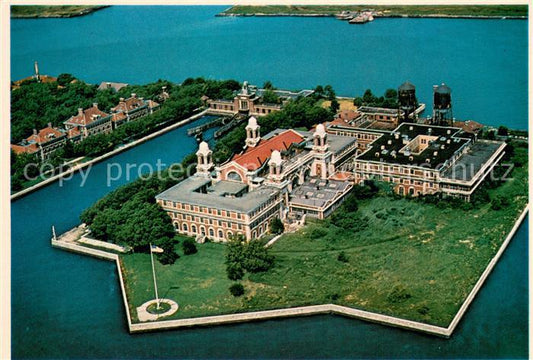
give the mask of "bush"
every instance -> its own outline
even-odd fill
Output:
[[[234,297],[238,297],[243,295],[244,293],[244,288],[242,284],[238,283],[233,283],[229,288],[230,292]]]
[[[239,280],[243,278],[244,274],[244,270],[241,265],[240,263],[232,263],[227,265],[226,269],[227,275],[230,280]]]
[[[491,202],[491,209],[494,210],[499,210],[508,206],[509,206],[509,200],[506,198],[500,195],[497,195]]]
[[[284,229],[284,227],[283,223],[280,219],[276,217],[277,218],[272,219],[270,223],[270,232],[273,234],[279,234],[283,233]]]
[[[197,253],[197,248],[195,243],[193,239],[189,238],[188,238],[184,240],[182,244],[182,248],[184,253],[184,255],[190,255],[196,253]]]
[[[179,260],[179,256],[176,252],[174,247],[176,243],[173,239],[165,238],[159,245],[159,247],[163,249],[163,252],[158,254],[157,257],[160,263],[164,265],[169,264],[173,264],[178,258]]]
[[[347,263],[349,260],[348,256],[346,255],[344,251],[341,251],[338,255],[337,260],[341,262]]]
[[[387,296],[387,300],[392,303],[399,303],[411,298],[411,296],[403,286],[399,285],[398,285],[393,288],[393,289],[389,295]]]
[[[328,231],[324,229],[321,227],[314,227],[309,233],[309,238],[314,239],[322,238],[328,234]]]

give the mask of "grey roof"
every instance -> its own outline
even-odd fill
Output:
[[[330,151],[336,154],[343,151],[347,147],[353,144],[357,141],[355,137],[338,135],[328,134],[327,137],[327,141],[329,145]],[[306,149],[307,148],[311,149],[312,145],[313,132],[311,131],[297,130],[293,130],[302,136],[307,139]],[[277,129],[268,133],[264,136],[261,137],[266,140],[287,130],[285,129]]]
[[[404,91],[415,90],[415,86],[411,83],[409,81],[405,81],[399,88],[399,91]]]
[[[503,143],[501,142],[487,141],[479,140],[473,144],[466,153],[462,155],[455,163],[442,173],[441,177],[453,180],[470,181],[488,161],[493,154],[498,150]]]
[[[330,204],[333,199],[341,193],[345,192],[350,185],[349,181],[325,180],[314,178],[312,178],[296,188],[294,190],[291,194],[290,204],[298,206],[299,205],[317,207],[322,208]]]
[[[446,85],[443,82],[441,85],[436,88],[436,92],[440,94],[450,94],[451,92],[451,88],[450,88]]]
[[[269,187],[265,187],[246,193],[239,197],[231,197],[223,196],[224,193],[243,190],[243,184],[226,181],[222,181],[211,187],[211,180],[201,176],[191,176],[176,185],[157,195],[156,199],[185,203],[193,205],[202,206],[244,213],[250,213],[273,198],[279,191]]]
[[[108,82],[101,82],[97,89],[98,90],[103,90],[111,88],[118,92],[118,91],[124,87],[128,86],[128,84],[126,83]]]
[[[397,115],[399,110],[395,109],[377,107],[362,106],[357,109],[360,113],[367,114],[378,114]]]

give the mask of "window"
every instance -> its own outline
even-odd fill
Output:
[[[214,237],[214,232],[213,228],[209,228],[209,235],[210,237]]]
[[[197,229],[195,225],[193,224],[191,227],[191,231],[194,235],[195,234],[197,233]]]
[[[182,228],[184,232],[187,232],[188,231],[188,227],[186,223],[183,223]]]
[[[223,232],[222,230],[218,230],[218,237],[222,239],[224,237]]]

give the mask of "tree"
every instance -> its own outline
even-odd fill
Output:
[[[489,130],[487,133],[487,139],[490,140],[495,140],[495,130]]]
[[[334,99],[332,100],[331,101],[330,108],[333,113],[335,113],[339,110],[340,106],[339,102],[335,99]]]
[[[355,106],[359,107],[363,105],[363,99],[360,97],[355,97],[353,102]]]
[[[324,88],[324,94],[327,99],[331,101],[335,99],[336,97],[335,91],[333,89],[331,85],[326,85]]]
[[[281,234],[284,230],[284,225],[282,221],[277,217],[275,218],[273,218],[270,222],[270,232],[274,234]]]
[[[226,269],[227,275],[230,280],[239,280],[243,278],[244,274],[244,270],[240,264],[241,263],[232,263],[227,265]]]
[[[508,136],[509,133],[508,128],[502,125],[503,126],[499,126],[497,134],[500,136]]]
[[[385,98],[387,99],[391,99],[396,100],[398,95],[396,90],[394,89],[387,89],[385,92]]]
[[[226,271],[229,279],[234,280],[242,278],[245,271],[254,273],[267,271],[273,266],[274,258],[264,246],[263,242],[256,240],[247,243],[241,234],[230,237],[226,249]]]
[[[277,104],[281,102],[279,96],[275,94],[272,90],[266,90],[262,95],[264,103]]]
[[[273,85],[271,81],[267,81],[263,84],[263,88],[269,90],[274,90],[274,89]]]
[[[176,243],[174,239],[164,238],[161,242],[157,244],[160,248],[164,249],[162,253],[158,253],[157,257],[160,263],[164,265],[169,264],[173,264],[179,257],[175,250],[175,245]]]
[[[70,74],[65,73],[58,75],[57,81],[58,85],[63,86],[65,86],[71,82],[76,78]]]
[[[362,98],[364,104],[370,105],[372,104],[376,101],[376,97],[375,97],[370,89],[367,89],[364,94]]]
[[[314,93],[316,95],[318,96],[316,97],[320,97],[324,96],[324,88],[320,85],[319,85],[315,88]]]
[[[182,243],[182,247],[184,254],[185,255],[189,255],[197,253],[197,248],[195,243],[193,239],[191,238],[186,238]]]
[[[235,283],[231,285],[229,289],[231,294],[235,297],[238,297],[243,295],[244,293],[244,288],[242,284],[240,283]]]

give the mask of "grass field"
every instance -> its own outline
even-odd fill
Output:
[[[103,6],[72,5],[55,6],[33,5],[15,5],[11,7],[11,17],[17,18],[18,17],[24,18],[25,17],[71,17],[89,13],[96,10],[105,7]]]
[[[339,105],[339,110],[342,111],[355,110],[358,108],[353,104],[353,100],[338,99]],[[331,101],[327,100],[323,100],[320,105],[324,108],[329,108],[331,104]]]
[[[232,7],[224,12],[224,14],[246,15],[261,14],[286,14],[290,15],[307,14],[315,14],[334,15],[344,10],[355,11],[359,11],[367,9],[373,9],[376,11],[383,11],[384,15],[393,16],[412,16],[435,15],[460,16],[528,16],[528,12],[527,5],[413,5],[409,6],[405,5],[293,5],[289,6],[281,5],[253,6],[238,5]]]
[[[490,203],[472,211],[453,208],[440,209],[436,206],[408,199],[396,199],[384,196],[360,202],[358,213],[368,219],[368,228],[358,232],[343,230],[326,221],[313,221],[296,233],[285,235],[272,246],[271,252],[276,258],[275,265],[269,272],[246,275],[242,283],[245,288],[245,295],[235,299],[228,290],[232,282],[226,278],[224,259],[225,245],[210,243],[198,245],[198,254],[180,257],[174,265],[163,266],[157,262],[156,269],[160,296],[176,300],[181,308],[171,319],[328,303],[333,303],[442,326],[447,326],[489,262],[500,246],[527,202],[527,168],[517,168],[514,173],[514,178],[498,188],[489,191],[491,196],[502,195],[510,200],[510,205],[502,210],[491,210]],[[154,297],[149,254],[122,255],[124,273],[131,310]],[[337,259],[342,251],[345,255],[344,262]],[[132,311],[134,322],[137,313]]]

